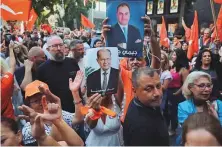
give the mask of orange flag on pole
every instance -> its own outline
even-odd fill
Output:
[[[5,21],[12,20],[27,21],[29,17],[29,14],[31,6],[31,1],[27,0],[2,0],[0,5],[1,15],[1,16]]]
[[[33,8],[32,8],[29,15],[29,19],[26,23],[26,28],[28,31],[32,31],[33,26],[35,22],[38,17],[38,16]]]
[[[198,30],[199,32],[198,23],[198,18],[197,11],[195,11],[194,19],[193,24],[191,27],[191,34],[189,44],[187,55],[188,59],[191,59],[193,57],[194,53],[197,53],[199,48],[198,41],[199,37],[199,33]]]
[[[87,17],[85,17],[82,13],[81,16],[81,24],[85,27],[90,28],[94,28],[95,26],[90,20],[89,21]]]
[[[162,15],[162,24],[160,30],[160,35],[159,33],[160,39],[160,45],[164,46],[165,47],[169,48],[170,44],[169,46],[169,39],[168,39],[166,27],[164,18]]]
[[[222,4],[222,0],[214,0],[215,3]]]
[[[222,41],[222,6],[221,6],[218,16],[216,24],[217,28],[218,39],[221,41]],[[214,29],[214,33],[213,31],[211,38],[212,36],[213,40],[216,38],[216,29]]]

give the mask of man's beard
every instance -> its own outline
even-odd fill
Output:
[[[62,61],[66,58],[65,57],[63,53],[56,53],[53,57],[55,61],[61,62]]]
[[[83,58],[84,57],[84,53],[82,54],[77,54],[73,53],[74,57],[74,59],[79,60]]]

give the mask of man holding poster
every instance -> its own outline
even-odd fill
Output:
[[[143,47],[141,35],[139,31],[139,29],[134,26],[129,24],[130,18],[130,6],[126,3],[122,3],[117,6],[117,9],[116,16],[118,22],[114,25],[112,26],[110,30],[107,34],[107,39],[109,48],[110,47],[118,47],[120,55],[121,56],[134,56],[134,57],[138,55],[137,52],[138,50],[142,50],[142,45]],[[123,53],[125,52],[126,54]]]

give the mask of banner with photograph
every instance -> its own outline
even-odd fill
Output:
[[[178,11],[178,0],[171,0],[170,7],[170,13],[177,13]]]
[[[143,49],[144,27],[144,21],[140,18],[145,15],[146,9],[146,0],[106,0],[107,9],[106,14],[107,12],[107,17],[109,18],[108,23],[111,27],[110,31],[107,32],[107,41],[106,45],[109,47],[118,47],[119,55],[121,57],[142,57],[143,55]]]
[[[147,15],[149,15],[153,14],[153,1],[148,1],[147,6]]]
[[[168,24],[168,35],[169,37],[173,37],[173,35],[175,31],[175,24]]]
[[[163,14],[164,12],[164,0],[158,0],[157,13],[158,14]]]
[[[86,54],[84,58],[85,73],[87,90],[87,96],[91,96],[92,94],[99,93],[103,95],[107,95],[116,93],[117,91],[118,82],[119,78],[119,68],[118,49],[115,47],[102,47],[100,48],[96,48],[88,49],[86,50]]]

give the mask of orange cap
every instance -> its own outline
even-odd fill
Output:
[[[40,93],[40,91],[38,87],[39,87],[41,84],[44,88],[49,89],[47,84],[38,80],[36,80],[32,82],[26,86],[25,91],[25,99],[28,99],[26,98],[34,95],[38,93]]]

